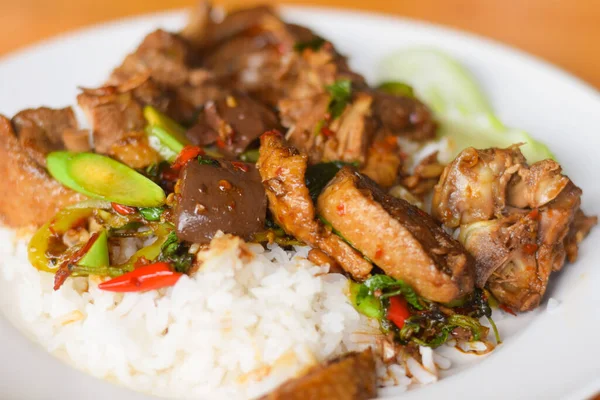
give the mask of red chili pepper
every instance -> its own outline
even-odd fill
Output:
[[[116,203],[111,203],[112,208],[119,214],[122,215],[131,215],[136,213],[136,209],[133,207],[123,205]]]
[[[523,246],[523,250],[525,253],[530,255],[535,254],[538,249],[539,246],[537,244],[533,243],[528,243]]]
[[[183,274],[173,271],[168,263],[162,262],[156,263],[140,267],[131,272],[107,281],[101,283],[98,287],[103,290],[115,292],[136,292],[150,290],[174,285]]]
[[[504,304],[499,304],[498,307],[504,311],[508,313],[514,315],[512,316],[517,316],[516,312],[511,308],[508,306]]]
[[[528,217],[532,219],[537,220],[539,217],[539,210],[536,208],[537,209],[533,209],[530,213],[529,211]]]
[[[231,161],[231,165],[235,168],[243,172],[248,172],[249,170],[249,166],[246,164],[242,162],[236,161]]]
[[[186,145],[181,151],[174,162],[171,168],[176,170],[180,169],[193,159],[199,156],[204,154],[204,150],[198,146]]]
[[[330,137],[335,136],[335,132],[330,129],[327,127],[322,127],[321,129],[321,133],[326,137]]]
[[[216,146],[221,149],[224,149],[227,145],[225,141],[220,138],[219,137],[216,141]]]
[[[400,329],[404,326],[405,320],[410,317],[410,313],[407,301],[401,296],[395,296],[390,298],[390,304],[388,309],[387,318],[392,322]]]

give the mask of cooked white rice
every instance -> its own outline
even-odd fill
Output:
[[[199,253],[204,263],[193,277],[183,276],[174,287],[165,290],[120,294],[97,290],[98,278],[70,278],[59,291],[52,291],[53,275],[38,271],[27,263],[25,243],[19,241],[13,251],[3,249],[0,283],[4,304],[8,298],[13,307],[4,310],[13,321],[56,356],[97,377],[120,383],[133,389],[161,396],[180,398],[252,398],[269,391],[287,379],[298,375],[316,363],[350,350],[358,350],[375,343],[378,331],[352,307],[347,297],[348,281],[342,274],[326,274],[328,268],[316,266],[306,259],[308,247],[296,247],[294,251],[285,251],[276,244],[265,250],[260,245],[247,245],[237,238],[225,235],[214,240],[209,251]],[[405,363],[414,378],[408,378],[403,365],[379,366],[382,386],[396,385],[395,392],[405,390],[413,383],[428,383],[438,380],[438,369],[449,369],[449,359],[423,349],[423,366],[413,360]],[[7,240],[9,232],[2,232],[2,239]]]

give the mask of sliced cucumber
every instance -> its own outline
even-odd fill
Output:
[[[436,114],[447,114],[453,112],[457,112],[465,116],[481,114],[493,115],[493,111],[485,96],[464,67],[441,51],[424,48],[411,48],[395,53],[383,60],[380,71],[380,81],[399,81],[412,86],[417,96],[431,107]]]
[[[527,160],[531,163],[547,158],[554,158],[547,146],[535,140],[526,132],[505,127],[494,114],[489,102],[470,73],[455,60],[441,51],[425,48],[412,48],[397,52],[384,59],[379,71],[379,78],[381,82],[390,81],[402,82],[413,87],[417,96],[432,109],[440,125],[438,137],[449,142],[450,147],[441,161],[449,162],[466,147],[484,148],[495,147],[506,147],[518,143],[524,143],[521,149]]]
[[[500,132],[492,127],[463,118],[449,117],[442,116],[438,118],[440,125],[438,132],[438,137],[442,140],[447,140],[447,146],[438,155],[439,160],[444,163],[449,163],[463,150],[468,147],[473,147],[479,149],[483,149],[492,147],[505,148],[514,144],[523,143],[520,149],[530,164],[548,158],[554,158],[554,156],[546,145],[531,138],[531,136],[524,131],[515,129],[506,129]]]
[[[156,207],[165,203],[165,193],[158,185],[129,167],[108,157],[92,153],[79,153],[71,158],[66,165],[66,175],[67,181],[72,181],[85,193],[93,197],[125,205],[139,207]]]

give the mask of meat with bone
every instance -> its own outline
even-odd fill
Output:
[[[538,306],[545,292],[551,272],[562,269],[568,254],[570,262],[575,260],[577,253],[577,245],[597,221],[596,217],[586,217],[580,210],[581,191],[569,178],[562,174],[561,166],[553,160],[543,160],[529,166],[517,146],[506,149],[465,150],[447,167],[435,189],[433,204],[434,215],[441,219],[449,227],[460,227],[459,239],[477,260],[476,281],[478,287],[486,284],[494,295],[502,302],[523,312]]]
[[[490,219],[501,214],[506,205],[506,189],[513,176],[525,163],[525,159],[517,148],[477,150],[473,148],[467,148],[460,153],[453,162],[446,167],[435,188],[432,203],[432,215],[449,227],[455,228],[463,224]]]
[[[358,250],[391,276],[404,281],[410,285],[422,296],[430,300],[448,303],[472,291],[474,286],[474,261],[470,254],[444,231],[431,216],[407,202],[387,194],[373,181],[349,167],[344,167],[323,191],[318,200],[318,214],[330,223],[334,229]]]
[[[326,229],[316,218],[315,211],[305,180],[305,176],[307,165],[307,156],[287,144],[281,135],[276,132],[268,132],[261,136],[260,156],[257,164],[269,201],[269,208],[276,222],[288,233],[310,245],[318,248],[333,258],[345,270],[355,278],[361,280],[367,278],[372,268],[371,264],[360,254],[338,236]]]

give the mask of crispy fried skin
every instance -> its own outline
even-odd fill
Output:
[[[473,290],[474,278],[474,260],[470,255],[457,241],[453,239],[426,213],[405,201],[388,195],[370,179],[346,166],[336,176],[325,189],[318,199],[318,213],[323,217],[348,241],[389,275],[407,282],[422,296],[434,301],[449,302]]]
[[[313,367],[303,376],[286,382],[267,395],[263,396],[260,400],[304,400],[308,399],[347,400],[364,400],[373,398],[377,396],[377,381],[374,357],[371,348],[360,353],[348,353],[323,365]]]
[[[330,256],[355,278],[361,280],[367,278],[373,266],[359,253],[347,244],[338,236],[330,232],[316,219],[314,206],[305,183],[305,173],[307,165],[307,156],[287,144],[281,135],[276,132],[267,132],[261,136],[260,158],[257,164],[267,195],[271,212],[277,223],[288,233],[312,246],[320,249]]]

